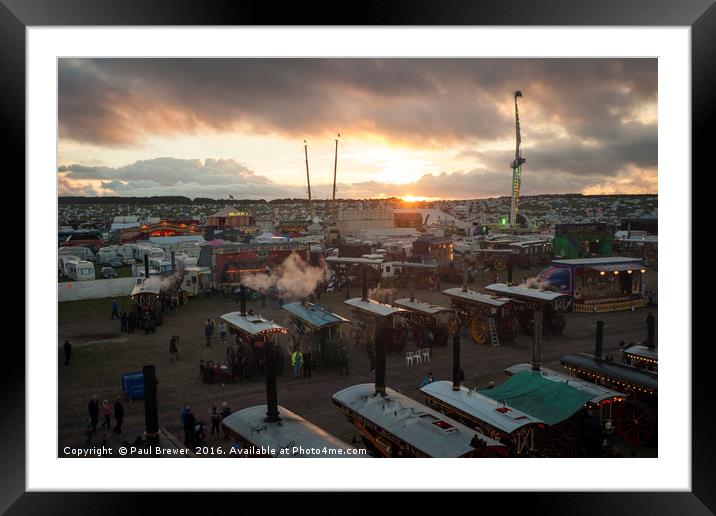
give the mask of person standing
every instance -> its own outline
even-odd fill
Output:
[[[97,426],[99,417],[99,402],[97,396],[93,395],[88,405],[88,410],[89,416],[91,420],[92,426],[92,432],[96,433]]]
[[[110,422],[111,416],[112,408],[109,402],[105,399],[102,403],[102,411],[104,419],[102,424],[102,428],[111,429],[111,420]]]
[[[217,437],[221,435],[220,428],[221,416],[218,411],[216,405],[212,402],[209,412],[211,423],[211,437],[213,438],[215,432]]]
[[[211,338],[213,333],[214,325],[213,320],[212,322],[211,318],[207,318],[207,320],[205,323],[205,331],[206,343],[206,347],[210,347],[211,345]]]
[[[121,328],[121,332],[127,332],[128,330],[128,317],[126,311],[123,311],[121,315],[120,322]]]
[[[222,402],[222,409],[220,414],[222,423],[231,413],[231,411],[226,401]],[[225,427],[223,429],[223,435],[224,439],[228,439],[229,437],[228,433]]]
[[[115,298],[112,302],[111,308],[112,308],[111,320],[114,320],[115,315],[117,319],[120,319],[120,316],[118,312],[119,307],[119,303]]]
[[[170,361],[173,361],[176,357],[177,361],[179,359],[178,355],[178,351],[177,342],[179,338],[178,336],[172,336],[169,347],[170,359]]]
[[[122,432],[122,427],[124,416],[124,409],[121,399],[118,395],[114,404],[114,410],[115,424],[114,433],[121,434]]]
[[[219,326],[219,340],[221,344],[225,344],[226,342],[226,328],[225,324],[223,320],[221,320]]]
[[[136,311],[133,309],[129,312],[128,319],[128,323],[127,330],[129,334],[133,334],[137,323]]]
[[[190,405],[186,405],[182,420],[183,420],[183,424],[185,437],[185,444],[188,446],[192,446],[194,441],[194,427],[196,419],[191,410],[189,406]]]
[[[345,346],[342,346],[340,352],[340,375],[349,375],[349,355]]]
[[[298,379],[300,375],[301,364],[302,360],[302,355],[298,348],[295,348],[291,356],[291,365],[293,369],[293,378]]]
[[[432,372],[429,372],[427,376],[422,382],[420,386],[421,388],[431,383],[433,383],[434,379],[433,374]]]
[[[64,365],[67,366],[69,365],[72,348],[72,346],[69,340],[65,340],[63,347],[64,351],[65,359]]]

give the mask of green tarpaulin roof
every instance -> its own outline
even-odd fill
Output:
[[[502,384],[493,388],[480,391],[481,394],[498,401],[504,400],[505,404],[543,421],[549,425],[556,425],[579,411],[593,396],[578,390],[565,383],[551,381],[542,377],[541,373],[534,371],[522,371],[512,377]]]

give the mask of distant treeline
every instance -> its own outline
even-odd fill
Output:
[[[58,203],[67,205],[76,204],[91,204],[124,205],[130,204],[141,205],[155,205],[159,204],[174,205],[197,205],[216,204],[221,205],[244,204],[263,204],[278,205],[305,202],[305,198],[276,199],[268,201],[264,199],[215,199],[199,197],[194,199],[182,196],[123,197],[115,196],[105,197],[62,196],[58,198]],[[521,199],[538,198],[545,197],[549,198],[624,197],[656,197],[658,194],[612,194],[586,195],[577,193],[569,194],[545,194],[526,196],[521,196]],[[360,199],[336,199],[341,202],[352,201],[384,201],[399,200],[395,197],[388,198]],[[326,201],[317,198],[314,202],[321,203]],[[506,195],[495,199],[510,199]],[[428,203],[433,201],[422,201],[417,204]]]

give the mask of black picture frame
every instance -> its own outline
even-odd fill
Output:
[[[15,156],[18,170],[25,170],[25,29],[32,26],[177,25],[402,25],[627,26],[691,26],[692,90],[692,170],[709,170],[712,144],[696,145],[700,137],[714,131],[711,124],[716,86],[716,8],[713,0],[665,0],[658,2],[643,0],[534,0],[530,2],[511,0],[469,1],[410,0],[390,1],[363,0],[352,9],[306,2],[281,4],[280,9],[268,2],[249,1],[135,0],[0,0],[0,75],[3,79],[0,100],[0,114],[6,129],[4,151]],[[709,387],[711,355],[709,340],[692,347],[692,492],[548,493],[512,494],[508,496],[510,509],[542,514],[710,514],[716,510],[716,435],[711,422],[716,420],[716,410]],[[0,510],[15,514],[52,513],[84,514],[102,508],[102,513],[146,512],[146,496],[126,493],[25,493],[25,381],[25,354],[22,348],[8,340],[4,346],[4,362],[16,366],[3,368],[0,393],[5,421],[0,427],[0,469]],[[351,513],[367,512],[370,502],[368,498],[354,493],[341,498],[340,505]],[[499,501],[505,494],[479,495],[480,504]],[[186,504],[186,497],[172,495],[163,497],[167,504]],[[691,334],[686,327],[684,341],[674,345],[690,346]],[[691,250],[683,250],[687,259],[691,259]],[[246,510],[253,503],[244,501]],[[682,171],[688,179],[690,171]],[[24,181],[17,186],[24,190]]]

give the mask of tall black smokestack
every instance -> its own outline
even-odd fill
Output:
[[[176,266],[175,251],[171,251],[170,255],[171,259],[171,263],[172,271],[176,270]]]
[[[604,322],[601,320],[597,320],[596,332],[595,349],[594,356],[597,360],[602,358],[603,330]]]
[[[148,365],[143,367],[144,404],[145,416],[145,433],[147,446],[155,446],[159,445],[158,407],[157,402],[156,375],[154,365]]]
[[[384,325],[382,319],[376,319],[375,338],[375,393],[385,397],[386,393],[385,375],[386,371],[386,347]]]
[[[275,351],[273,342],[269,339],[265,345],[265,371],[267,402],[267,411],[265,421],[270,422],[279,422],[280,418],[278,410],[277,385],[275,370]]]
[[[655,332],[655,318],[650,312],[647,317],[647,345],[649,349],[655,349],[655,339],[656,335]]]
[[[246,295],[245,286],[241,284],[240,289],[240,314],[243,316],[247,315],[246,314]]]
[[[460,336],[458,331],[453,337],[453,366],[452,375],[453,383],[452,390],[456,391],[460,390]]]
[[[367,277],[368,273],[367,268],[367,267],[363,269],[362,288],[362,301],[368,301],[368,282]]]
[[[467,259],[466,258],[463,262],[463,273],[462,290],[463,292],[467,292],[468,290],[469,272]]]
[[[542,330],[542,318],[543,314],[541,308],[535,308],[533,311],[533,342],[532,365],[532,371],[540,371],[541,363],[541,352]]]
[[[513,264],[512,255],[508,255],[507,260],[507,285],[510,286],[512,285],[513,277]]]
[[[149,271],[149,258],[148,254],[144,254],[144,260],[145,276],[145,280],[147,277],[148,279],[150,274]]]

